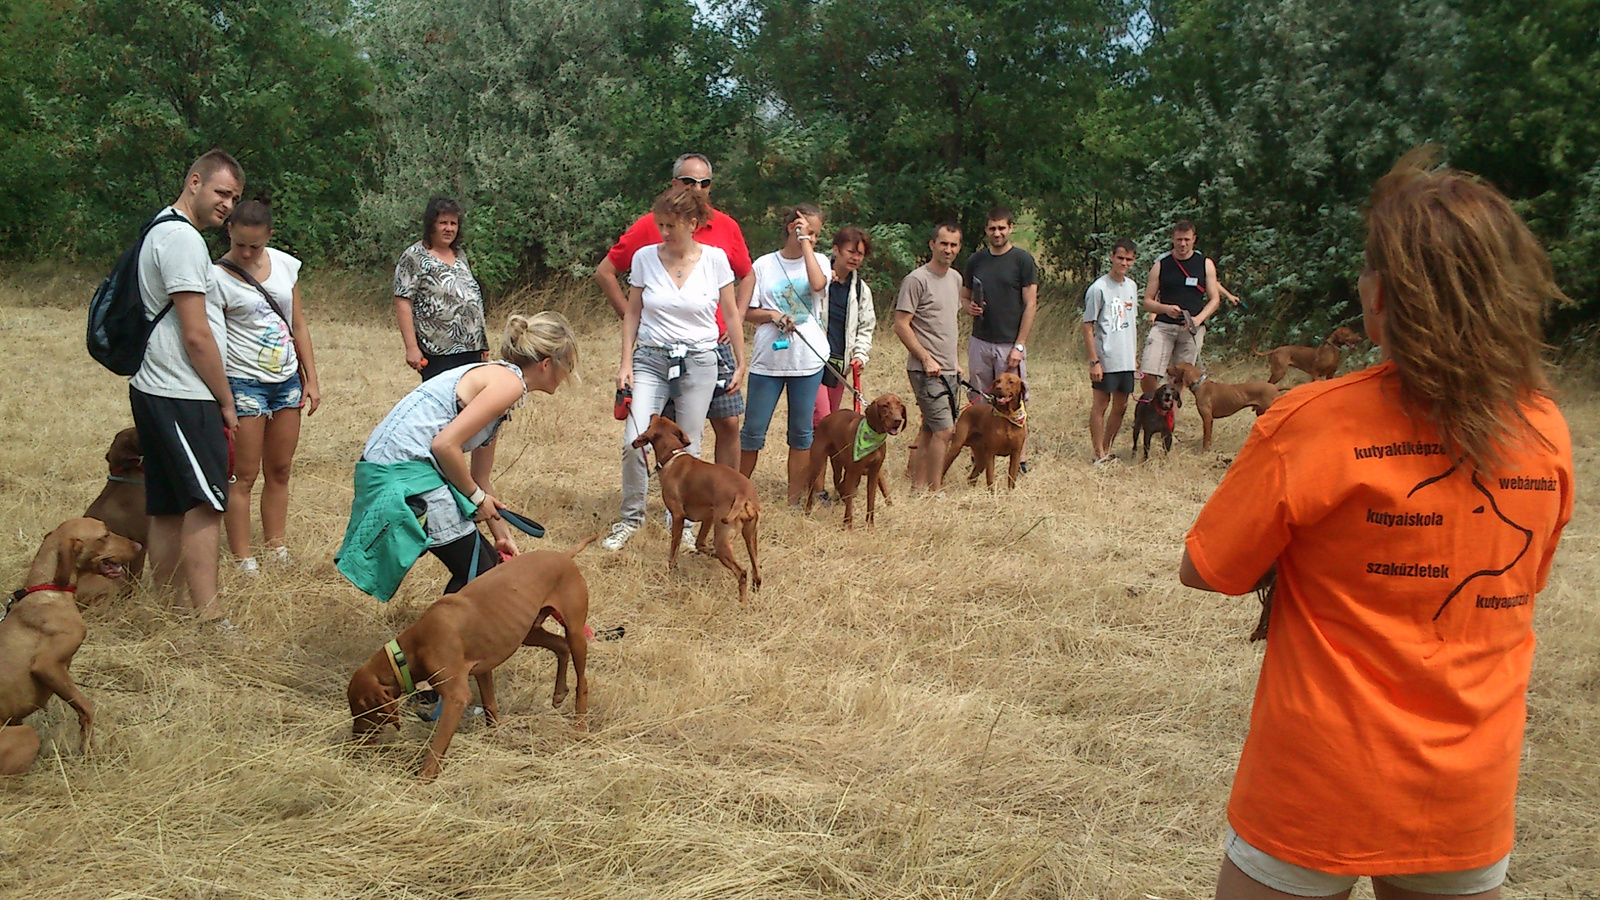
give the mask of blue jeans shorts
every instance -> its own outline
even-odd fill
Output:
[[[229,377],[228,381],[233,394],[236,413],[240,418],[265,415],[269,418],[278,411],[284,409],[299,409],[303,405],[302,382],[296,373],[286,381],[279,383],[267,383],[252,379]]]

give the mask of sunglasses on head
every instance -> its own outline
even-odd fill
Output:
[[[711,187],[712,182],[711,178],[698,179],[688,176],[679,176],[675,179],[686,187],[699,187],[703,189]]]

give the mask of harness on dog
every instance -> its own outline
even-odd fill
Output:
[[[39,584],[16,590],[10,594],[4,606],[0,611],[0,621],[4,621],[13,605],[28,596],[34,593],[49,591],[56,591],[76,594],[76,587],[72,585]]]
[[[884,445],[888,437],[887,433],[878,433],[871,428],[864,415],[858,425],[852,448],[853,461],[858,462]]]
[[[416,692],[417,688],[409,670],[405,655],[397,640],[391,640],[385,644],[386,657],[405,695],[408,696]]]
[[[993,414],[1003,418],[1015,426],[1022,427],[1026,425],[1027,415],[1024,403],[1019,400],[1017,410],[1013,413],[1008,415],[1001,411],[998,406],[992,405]]]

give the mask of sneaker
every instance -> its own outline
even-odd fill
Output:
[[[1092,466],[1099,467],[1112,463],[1117,462],[1118,458],[1113,453],[1109,453],[1093,461]]]
[[[253,557],[247,557],[242,559],[237,560],[236,565],[238,570],[243,574],[250,576],[255,576],[259,574],[260,567],[258,561]]]
[[[814,497],[814,503],[819,504],[825,507],[832,507],[834,500],[828,491],[824,490],[815,492]]]
[[[288,565],[291,561],[291,556],[289,550],[286,546],[267,547],[265,555],[268,561],[277,565]]]
[[[609,534],[600,542],[603,549],[614,551],[621,550],[638,529],[639,524],[623,521],[612,524]]]
[[[1019,474],[1027,474],[1029,471],[1029,463],[1026,461],[1024,461],[1019,464]]]
[[[695,523],[691,521],[685,521],[682,533],[681,547],[685,552],[692,553],[698,552],[696,545],[695,528]]]

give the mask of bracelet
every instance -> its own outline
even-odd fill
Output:
[[[481,507],[487,495],[484,489],[479,485],[472,494],[466,499],[475,507]]]

